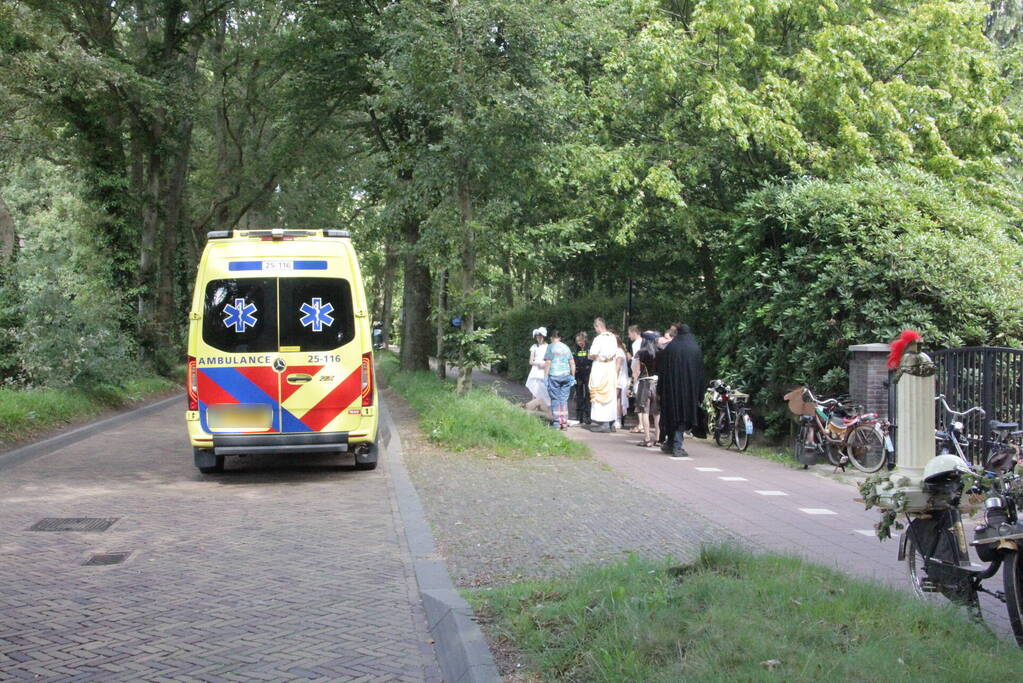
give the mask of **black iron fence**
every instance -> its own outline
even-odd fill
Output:
[[[964,418],[952,418],[946,414],[940,403],[936,405],[936,426],[943,429],[951,418],[963,421],[970,442],[968,454],[974,463],[984,462],[988,453],[987,442],[990,436],[990,420],[1023,423],[1023,349],[996,347],[967,347],[936,351],[932,357],[937,367],[936,380],[936,394],[944,395],[951,409],[962,412],[976,406],[984,408],[984,417],[974,414]]]
[[[938,402],[935,409],[936,428],[945,429],[949,420],[958,420],[964,423],[964,432],[969,440],[967,454],[974,463],[983,463],[988,455],[987,443],[990,436],[990,420],[1023,424],[1023,349],[1000,347],[964,347],[937,351],[932,354],[932,359],[937,367],[936,380],[936,394],[945,396],[949,406],[953,411],[964,412],[978,405],[985,410],[984,418],[975,413],[965,418],[948,416]],[[897,443],[898,411],[894,373],[889,373],[889,417],[892,423],[892,431]]]

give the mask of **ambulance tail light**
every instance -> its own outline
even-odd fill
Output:
[[[187,374],[188,410],[193,411],[198,410],[198,376],[195,358],[190,356],[187,360]]]
[[[372,357],[372,353],[364,353],[362,357],[362,370],[361,375],[362,397],[361,405],[365,407],[373,405],[373,380]]]

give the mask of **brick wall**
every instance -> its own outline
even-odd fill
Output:
[[[849,393],[852,401],[863,405],[867,411],[878,413],[882,417],[888,417],[888,389],[884,383],[888,378],[887,359],[890,348],[888,344],[877,343],[849,346]]]

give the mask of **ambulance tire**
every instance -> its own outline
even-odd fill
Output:
[[[368,452],[364,455],[356,454],[355,468],[358,470],[365,470],[363,471],[373,470],[377,467],[378,461],[378,455],[379,449],[378,444],[374,443],[369,446]]]
[[[221,455],[216,455],[211,451],[207,449],[201,449],[193,447],[195,466],[199,469],[200,473],[209,474],[222,473],[224,469],[224,464],[225,456]]]

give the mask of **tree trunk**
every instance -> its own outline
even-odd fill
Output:
[[[398,255],[393,243],[389,242],[386,248],[383,289],[383,299],[381,319],[382,325],[382,344],[386,349],[390,342],[390,329],[392,324],[394,284],[398,261]]]
[[[476,237],[473,222],[472,189],[468,154],[464,147],[458,147],[456,163],[457,175],[456,195],[459,214],[459,221],[462,232],[462,261],[461,294],[463,302],[460,308],[463,313],[460,334],[471,335],[474,331],[475,296],[476,252]],[[467,87],[462,55],[463,29],[459,13],[459,0],[449,0],[456,48],[455,69],[461,89]],[[459,371],[456,392],[463,396],[471,387],[472,361],[467,357],[465,344],[459,347],[458,362]],[[462,92],[456,92],[453,101],[454,119],[458,122],[460,135],[464,126],[465,113]]]
[[[5,265],[14,259],[13,257],[17,243],[15,224],[6,204],[0,196],[0,271],[2,271]]]
[[[446,308],[445,304],[447,281],[447,269],[441,269],[439,276],[439,281],[437,284],[436,309],[436,347],[437,369],[438,377],[442,380],[446,380],[447,376],[447,367],[445,359],[444,334],[447,322],[446,319]]]
[[[156,298],[156,327],[158,348],[162,353],[157,353],[158,371],[162,374],[169,372],[175,363],[169,362],[166,357],[180,351],[180,344],[177,340],[176,322],[179,317],[176,302],[175,289],[177,270],[176,265],[181,227],[185,222],[185,192],[187,183],[193,126],[191,120],[180,124],[179,138],[181,147],[168,174],[164,212],[164,220]]]
[[[404,286],[403,290],[404,314],[402,325],[401,368],[406,371],[414,371],[429,370],[429,353],[432,340],[429,318],[431,283],[429,268],[422,262],[419,246],[421,220],[417,217],[410,217],[405,220],[404,233],[407,250],[404,259]]]

